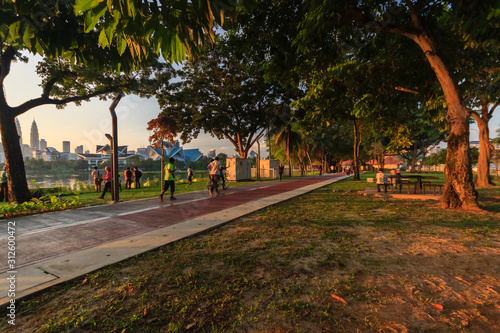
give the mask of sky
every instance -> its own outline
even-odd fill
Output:
[[[43,106],[29,110],[18,117],[21,127],[23,143],[30,144],[30,133],[33,120],[35,120],[38,128],[39,138],[47,140],[47,146],[62,151],[62,141],[70,141],[72,153],[78,145],[83,145],[85,150],[95,153],[97,145],[102,145],[110,142],[105,138],[106,133],[112,134],[111,116],[109,108],[113,100],[103,101],[95,98],[88,102],[84,102],[79,107],[70,102],[64,109],[58,109],[54,106]],[[121,100],[116,109],[118,121],[118,145],[128,145],[128,150],[134,150],[148,146],[150,133],[147,129],[147,123],[158,116],[160,109],[155,98],[148,99],[126,94]],[[4,84],[7,100],[10,106],[16,106],[30,99],[39,97],[43,91],[39,86],[41,80],[36,74],[36,67],[39,57],[31,57],[27,64],[19,62],[12,65],[11,71]],[[216,149],[216,153],[224,153],[231,157],[235,152],[234,147],[229,140],[220,140],[207,134],[200,134],[199,138],[183,146],[185,149],[198,148],[205,154],[212,149]]]
[[[64,109],[59,110],[54,106],[43,106],[28,111],[18,117],[21,126],[23,143],[30,144],[30,133],[32,122],[36,121],[39,133],[39,138],[47,140],[47,145],[62,152],[62,141],[70,141],[72,153],[78,145],[83,145],[85,150],[95,153],[97,145],[109,143],[104,134],[111,133],[111,118],[109,108],[112,101],[101,101],[96,98],[89,102],[85,102],[79,107],[72,103],[68,104]],[[118,120],[118,135],[119,145],[127,145],[130,150],[147,147],[149,143],[148,139],[150,134],[146,129],[149,121],[158,116],[160,109],[155,99],[140,98],[133,95],[128,95],[121,99],[116,109]],[[9,105],[16,106],[30,99],[41,96],[42,89],[38,86],[41,80],[36,74],[35,69],[39,58],[31,57],[28,64],[18,62],[13,64],[9,75],[4,83],[4,87]],[[204,154],[215,148],[217,153],[224,153],[231,157],[235,152],[234,147],[229,140],[220,140],[207,134],[201,134],[198,138],[183,146],[185,149],[198,148]],[[496,129],[500,128],[500,110],[497,110],[490,122],[490,135],[493,139],[496,135]],[[473,124],[471,128],[471,141],[478,141],[477,125]],[[261,143],[261,155],[267,156],[265,145]],[[255,145],[252,150],[258,151]]]

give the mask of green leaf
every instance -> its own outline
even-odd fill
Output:
[[[100,46],[105,47],[110,45],[110,43],[106,35],[105,30],[101,30],[98,41]]]
[[[93,0],[77,0],[74,6],[74,11],[76,15],[79,15],[84,12],[90,9],[95,6],[99,3],[99,1]]]
[[[121,36],[117,36],[117,41],[118,51],[120,55],[123,55],[127,47],[127,44],[126,39]]]
[[[88,11],[86,16],[85,19],[85,32],[87,33],[93,30],[95,26],[104,14],[106,12],[107,8],[106,4],[102,3],[101,2],[100,6],[94,8],[90,11]]]
[[[31,39],[35,36],[33,31],[29,25],[25,25],[23,37],[23,41],[27,48],[30,49],[31,49],[32,46]]]
[[[14,41],[18,39],[19,39],[20,35],[19,34],[19,30],[21,26],[21,21],[17,21],[10,25],[9,30],[10,35],[12,40]]]

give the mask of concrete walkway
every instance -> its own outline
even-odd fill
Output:
[[[3,226],[0,246],[5,254],[0,262],[0,306],[7,303],[12,299],[8,297],[9,285],[8,277],[16,276],[15,298],[18,299],[52,286],[167,244],[211,229],[258,210],[306,193],[346,178],[344,174],[320,176],[288,179],[281,182],[273,181],[232,187],[217,197],[210,198],[207,191],[179,194],[176,201],[165,200],[162,204],[157,198],[133,201],[23,217],[0,221]],[[15,267],[9,267],[8,256],[7,222],[15,220]]]

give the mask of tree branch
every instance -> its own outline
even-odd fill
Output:
[[[397,90],[410,93],[418,95],[421,94],[418,91],[409,89],[408,88],[404,88],[399,86],[394,87],[395,90]]]
[[[490,120],[492,116],[494,111],[500,104],[500,100],[496,102],[493,106],[488,113],[489,118]]]
[[[252,139],[254,140],[250,142],[247,145],[249,148],[253,146],[259,139],[261,139],[264,134],[265,128],[254,138],[256,139]]]
[[[114,92],[118,92],[122,90],[123,86],[116,86],[114,87],[110,87],[106,89],[102,90],[96,91],[92,93],[81,96],[75,96],[62,99],[58,100],[56,99],[52,99],[47,96],[42,95],[42,97],[30,100],[12,109],[15,118],[33,108],[44,105],[63,105],[68,103],[81,101],[92,98],[97,96]]]

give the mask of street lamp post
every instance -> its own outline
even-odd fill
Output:
[[[112,103],[109,109],[112,117],[112,131],[113,133],[111,138],[108,137],[112,143],[111,147],[112,169],[112,197],[113,203],[119,202],[119,183],[118,176],[119,178],[118,165],[118,142],[117,119],[115,109],[119,102],[124,95],[120,92],[115,98]]]
[[[258,139],[257,142],[258,148],[257,161],[256,165],[257,175],[257,182],[260,182],[260,143]]]

